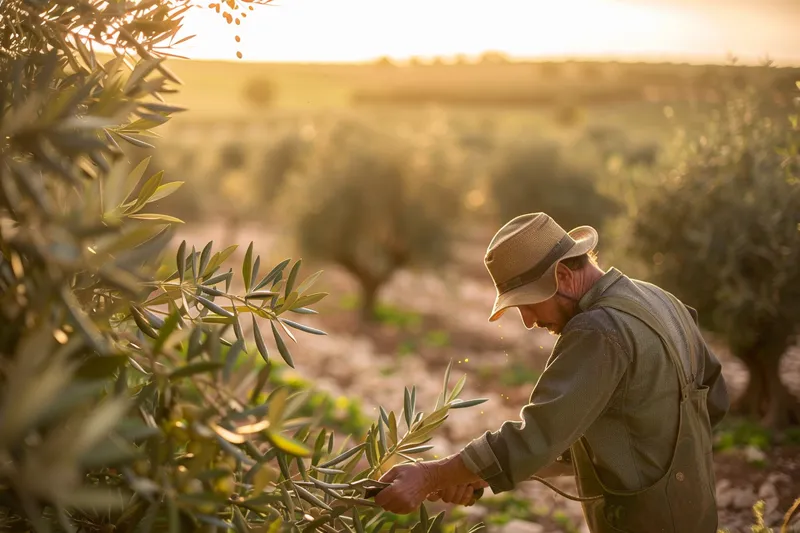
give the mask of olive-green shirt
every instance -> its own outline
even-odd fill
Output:
[[[580,437],[585,436],[593,453],[592,461],[603,483],[614,490],[641,490],[661,478],[668,468],[677,434],[680,390],[676,372],[668,354],[656,333],[636,318],[616,310],[600,307],[589,309],[604,293],[632,297],[650,309],[669,328],[679,328],[665,303],[663,291],[654,285],[626,277],[615,268],[610,268],[579,301],[580,312],[568,322],[554,347],[545,369],[534,388],[528,404],[521,409],[521,421],[506,421],[496,432],[487,432],[467,445],[460,453],[468,469],[488,482],[494,493],[507,491],[552,463]],[[684,367],[697,383],[709,386],[708,410],[712,427],[723,418],[729,407],[729,400],[719,361],[711,352],[699,333],[680,331],[684,344],[678,347]],[[690,362],[689,343],[694,343],[698,361]],[[698,313],[687,306],[696,323]]]

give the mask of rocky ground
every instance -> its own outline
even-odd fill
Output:
[[[297,349],[297,372],[333,395],[361,399],[367,411],[377,413],[378,405],[399,412],[402,408],[404,386],[416,385],[419,406],[430,411],[441,388],[445,366],[453,360],[451,384],[465,373],[468,377],[461,398],[489,397],[489,401],[481,406],[454,412],[432,443],[440,456],[452,453],[484,431],[496,429],[504,420],[517,418],[556,340],[547,333],[525,330],[515,313],[509,313],[496,323],[489,324],[486,316],[495,293],[481,264],[482,248],[477,245],[461,247],[457,267],[437,272],[399,272],[380,296],[388,306],[383,324],[362,326],[352,305],[357,288],[352,279],[335,267],[327,266],[317,288],[332,294],[317,307],[322,313],[304,320],[308,325],[327,330],[327,337],[303,336]],[[718,453],[715,460],[721,527],[727,527],[732,533],[750,531],[753,503],[758,499],[765,499],[768,523],[779,524],[782,515],[800,493],[800,447],[787,445],[764,452],[752,449]],[[514,490],[514,497],[524,497],[536,512],[501,524],[496,519],[490,529],[507,533],[543,533],[561,531],[585,531],[579,504],[562,498],[540,484],[531,482]],[[734,397],[742,391],[747,379],[746,370],[717,342],[713,348],[723,362],[723,373]],[[272,253],[262,258],[262,265],[279,261],[280,242],[257,232],[247,232],[237,241],[246,245],[251,240]],[[782,371],[789,388],[800,397],[800,349],[795,349],[784,359]],[[201,244],[219,234],[217,228],[191,234],[190,244]],[[477,505],[467,510],[472,517],[486,520],[494,512],[486,505]],[[561,481],[565,489],[575,491],[570,481]]]

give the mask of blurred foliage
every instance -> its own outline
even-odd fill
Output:
[[[599,154],[602,161],[608,164],[629,167],[646,167],[648,171],[658,163],[659,147],[655,142],[633,142],[627,133],[620,128],[604,125],[594,125],[587,128],[583,135],[583,140],[592,145]]]
[[[240,170],[246,165],[247,159],[247,155],[243,146],[239,143],[234,141],[224,144],[220,150],[218,166],[217,172],[223,174],[233,171]]]
[[[577,128],[585,119],[585,113],[579,106],[568,103],[563,103],[555,107],[554,114],[554,121],[560,126],[566,128]]]
[[[504,525],[512,520],[516,519],[538,521],[538,515],[531,508],[531,503],[528,499],[513,495],[501,495],[488,498],[482,501],[482,504],[489,509],[491,514],[487,518],[487,523],[495,525]]]
[[[749,419],[732,416],[727,416],[714,430],[714,449],[718,451],[722,451],[739,448],[753,447],[763,451],[769,449],[774,442],[774,436],[770,430],[755,422]]]
[[[303,131],[298,131],[296,129],[279,136],[265,148],[263,155],[259,154],[263,158],[261,167],[256,169],[255,176],[258,187],[258,195],[263,205],[267,207],[273,207],[291,173],[300,167],[311,147],[310,139],[303,135]]]
[[[270,373],[269,382],[277,387],[286,387],[293,393],[306,392],[306,400],[300,407],[298,411],[299,416],[315,419],[315,425],[331,430],[338,434],[351,436],[356,439],[361,439],[365,438],[372,422],[363,411],[361,399],[342,396],[335,397],[325,391],[317,389],[314,384],[303,379],[285,367],[275,369]]]
[[[426,334],[423,340],[425,344],[431,347],[438,348],[444,347],[450,345],[450,335],[448,331],[444,330],[429,330]]]
[[[536,384],[541,376],[540,372],[531,368],[530,365],[522,361],[514,361],[509,364],[503,366],[498,379],[504,385],[514,387],[526,384]]]
[[[268,383],[275,351],[288,366],[293,366],[294,330],[319,336],[325,333],[286,317],[306,317],[326,294],[311,291],[321,272],[301,277],[301,260],[287,259],[265,273],[251,243],[238,267],[243,294],[233,293],[234,268],[224,268],[237,246],[216,251],[210,241],[199,250],[183,241],[167,260],[164,252],[178,218],[152,211],[153,203],[174,193],[182,184],[149,169],[149,158],[130,165],[120,144],[147,149],[154,130],[179,109],[162,101],[179,81],[165,66],[156,45],[172,39],[189,4],[157,1],[114,3],[73,0],[17,1],[4,2],[0,62],[0,413],[0,493],[2,529],[22,531],[216,531],[379,530],[384,516],[354,483],[431,448],[427,443],[452,410],[479,404],[486,400],[459,401],[464,377],[451,389],[448,370],[437,404],[427,413],[417,409],[415,388],[406,388],[401,414],[384,410],[355,447],[336,445],[333,433],[300,414],[307,402],[307,392]],[[115,57],[101,64],[92,50],[97,44],[114,44]],[[429,518],[423,505],[414,531],[425,531],[443,515]],[[248,353],[241,322],[251,322],[255,349]],[[255,364],[256,351],[265,364]]]
[[[491,178],[491,189],[498,217],[504,223],[521,214],[541,211],[547,213],[568,231],[580,225],[591,225],[597,228],[601,227],[606,219],[618,213],[620,209],[615,200],[601,194],[595,186],[596,177],[586,170],[576,165],[562,149],[554,143],[541,141],[520,143],[511,147],[501,159]]]
[[[418,331],[422,323],[422,317],[420,313],[410,310],[402,309],[387,303],[378,303],[375,308],[375,318],[378,322],[410,331]]]
[[[280,223],[281,219],[273,209],[289,176],[299,165],[309,144],[300,128],[267,125],[268,131],[255,138],[243,132],[232,139],[225,138],[216,146],[206,139],[198,139],[196,144],[179,144],[167,139],[157,143],[153,158],[171,174],[186,180],[186,191],[165,201],[162,207],[189,221],[205,221],[222,218],[226,220],[228,226],[235,226],[247,221],[256,221],[260,223]],[[182,125],[190,132],[199,126],[190,122]],[[179,136],[184,130],[178,130],[173,135]]]
[[[702,326],[721,335],[736,356],[746,364],[750,375],[748,386],[737,407],[740,412],[757,417],[772,428],[800,422],[800,406],[780,381],[780,358],[795,340],[800,317],[800,187],[796,185],[798,168],[798,131],[785,120],[776,120],[765,113],[760,95],[752,89],[729,89],[722,110],[708,121],[704,132],[696,138],[679,138],[673,169],[642,191],[631,224],[633,240],[630,252],[651,263],[655,279],[698,310]]]
[[[364,121],[342,118],[318,132],[309,156],[286,186],[285,193],[290,199],[282,203],[294,221],[300,247],[309,256],[338,264],[356,278],[360,284],[362,319],[375,320],[378,291],[398,269],[425,265],[438,266],[448,257],[451,234],[460,217],[461,200],[457,183],[458,153],[442,139],[447,133],[435,131],[411,132],[407,136],[391,135]]]

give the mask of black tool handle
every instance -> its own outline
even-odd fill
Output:
[[[373,498],[383,490],[382,488],[373,488],[371,489],[366,489],[365,494],[366,498]],[[479,499],[483,496],[484,492],[484,488],[483,487],[474,489],[473,495],[475,500]]]
[[[379,488],[373,488],[371,489],[367,489],[365,492],[365,497],[368,498],[373,498],[379,494],[383,489]]]

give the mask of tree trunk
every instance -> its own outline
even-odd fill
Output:
[[[238,243],[238,236],[241,225],[241,220],[239,216],[234,215],[228,217],[227,223],[223,227],[223,232],[222,241],[223,247]]]
[[[733,406],[732,411],[738,414],[752,418],[759,419],[765,413],[766,397],[766,384],[767,380],[763,363],[759,360],[757,355],[746,357],[740,357],[747,367],[748,373],[748,381],[744,392]]]
[[[380,287],[379,283],[371,280],[369,281],[361,279],[362,298],[360,304],[360,316],[363,323],[374,323],[377,319],[376,315],[377,299],[378,292]]]
[[[386,272],[376,272],[368,268],[368,266],[360,264],[350,255],[342,253],[334,260],[356,278],[361,288],[360,317],[362,326],[376,322],[376,311],[378,291],[391,277],[393,269]]]
[[[780,379],[779,367],[780,363],[780,356],[771,356],[765,353],[759,353],[748,356],[740,357],[747,367],[749,372],[749,379],[745,392],[733,406],[732,412],[760,420],[763,425],[772,429],[781,429],[793,424],[800,423],[800,403],[791,394]]]
[[[771,359],[766,361],[767,393],[767,403],[763,421],[766,426],[771,428],[780,429],[796,424],[800,424],[800,402],[790,393],[781,380],[779,368],[780,358]]]

